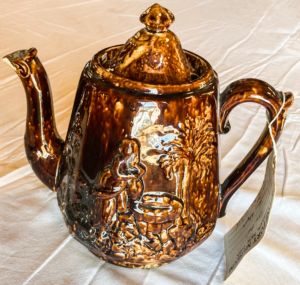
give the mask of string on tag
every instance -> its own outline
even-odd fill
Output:
[[[278,117],[279,115],[282,111],[285,104],[286,98],[285,94],[281,91],[282,97],[283,97],[283,101],[281,106],[275,117],[273,118],[271,122],[268,123],[268,127],[271,138],[273,145],[274,155],[274,159],[277,160],[277,151],[276,144],[272,131],[272,125]]]

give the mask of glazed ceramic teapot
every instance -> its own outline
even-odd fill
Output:
[[[218,217],[224,216],[228,200],[269,154],[272,148],[272,142],[267,126],[250,152],[224,182],[220,184],[220,157],[219,134],[229,132],[228,116],[233,108],[242,102],[257,102],[266,108],[269,122],[275,119],[272,125],[273,137],[278,140],[284,125],[287,110],[293,102],[293,94],[279,92],[265,82],[255,79],[243,79],[232,83],[220,94],[217,74],[205,59],[189,51],[182,49],[179,39],[169,29],[175,16],[168,10],[155,3],[139,17],[146,27],[138,32],[124,44],[107,48],[97,53],[84,67],[79,83],[66,139],[62,140],[56,129],[49,81],[45,70],[38,57],[36,49],[21,50],[8,55],[3,58],[16,72],[24,85],[28,106],[25,139],[26,154],[34,172],[42,182],[52,190],[57,192],[58,202],[68,229],[72,236],[100,258],[118,265],[137,268],[149,268],[166,264],[186,254],[202,243],[213,231]]]

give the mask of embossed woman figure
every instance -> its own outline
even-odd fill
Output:
[[[140,161],[140,153],[138,141],[132,138],[126,138],[121,141],[118,152],[112,159],[109,165],[107,165],[99,175],[99,188],[91,195],[95,198],[101,198],[96,208],[99,220],[103,226],[107,226],[111,222],[112,218],[115,213],[124,213],[128,211],[128,195],[133,200],[137,200],[142,194],[144,188],[143,185],[142,177],[146,172],[146,168]]]

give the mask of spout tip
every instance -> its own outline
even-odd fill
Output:
[[[10,57],[15,59],[19,58],[23,58],[28,55],[31,54],[36,54],[37,50],[34,48],[29,48],[31,49],[18,50],[5,56],[6,57]]]
[[[22,59],[24,59],[28,57],[32,57],[33,58],[37,53],[37,52],[36,48],[32,48],[28,49],[20,50],[14,52],[7,55],[2,58],[4,62],[7,62],[7,60],[11,62],[15,60]]]
[[[6,63],[20,76],[24,78],[28,76],[30,70],[28,64],[30,65],[30,60],[35,58],[36,53],[37,55],[37,51],[35,48],[31,48],[27,50],[19,50],[7,55],[2,58],[2,60]]]
[[[3,62],[7,63],[15,72],[16,70],[16,68],[12,62],[9,58],[8,54],[7,56],[5,56],[2,58]]]

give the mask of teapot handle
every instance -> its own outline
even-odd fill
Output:
[[[281,108],[283,100],[283,96],[282,92],[277,91],[270,85],[263,81],[255,79],[243,79],[231,83],[220,95],[220,133],[227,133],[230,129],[230,125],[227,119],[229,114],[234,107],[245,102],[255,102],[265,107],[267,111],[267,116],[270,122],[274,119]],[[226,179],[221,186],[221,196],[219,208],[219,217],[223,217],[225,214],[226,207],[229,200],[232,196],[247,179],[265,159],[271,151],[273,146],[272,141],[267,124],[259,139],[247,155]],[[272,132],[276,142],[279,138],[281,133],[286,119],[286,111],[293,103],[293,94],[289,92],[284,94],[285,96],[285,103],[281,112],[273,123],[272,126]]]

